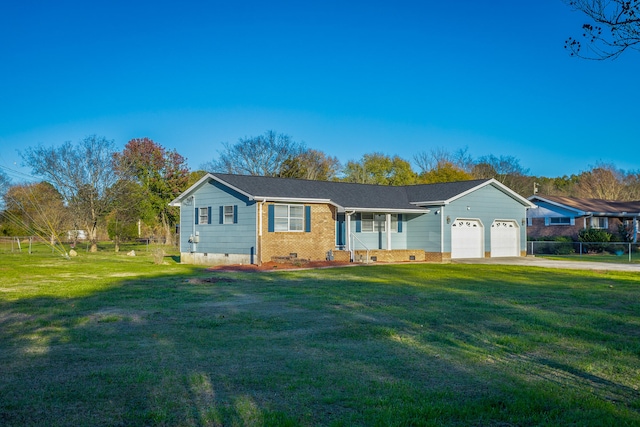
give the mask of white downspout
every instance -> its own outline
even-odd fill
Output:
[[[387,213],[385,217],[386,240],[386,248],[387,250],[391,250],[391,245],[392,241],[391,236],[392,238],[391,231],[391,214]]]
[[[441,232],[440,245],[440,249],[441,257],[444,252],[444,240],[445,230],[444,226],[445,222],[445,214],[444,207],[443,205],[440,209],[440,221],[441,223],[440,228]]]
[[[192,206],[191,210],[193,215],[192,228],[192,232],[193,240],[191,244],[191,250],[194,254],[197,250],[196,235],[196,216],[195,212],[196,202],[195,196],[194,194],[191,198],[192,202]]]
[[[346,231],[346,241],[345,250],[350,252],[352,250],[351,245],[351,218],[350,220],[351,215],[355,213],[355,211],[353,211],[349,212],[345,211]]]
[[[261,246],[262,242],[263,230],[263,206],[266,202],[266,198],[258,203],[258,231],[256,239],[256,264],[261,265],[262,248]]]

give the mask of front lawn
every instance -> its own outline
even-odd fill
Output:
[[[329,425],[334,426],[479,425],[640,425],[640,278],[631,273],[574,271],[490,265],[385,265],[270,273],[211,273],[201,268],[179,265],[172,256],[156,266],[150,253],[130,258],[123,254],[83,254],[69,261],[49,255],[4,254],[0,266],[0,426],[223,425]]]

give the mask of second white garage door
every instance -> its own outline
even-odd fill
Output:
[[[484,258],[484,230],[481,221],[476,219],[456,219],[452,225],[451,234],[451,258]]]
[[[505,257],[520,256],[520,230],[516,221],[512,220],[495,220],[491,226],[491,257]]]

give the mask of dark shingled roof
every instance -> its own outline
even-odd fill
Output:
[[[547,201],[566,206],[587,213],[600,213],[619,214],[623,212],[632,213],[640,213],[640,201],[616,201],[596,199],[576,198],[571,197],[538,195],[530,197],[531,200],[540,200]]]
[[[257,198],[327,199],[340,206],[347,208],[420,210],[421,208],[410,203],[448,200],[476,187],[489,180],[477,180],[446,183],[405,186],[390,186],[352,183],[325,181],[318,181],[256,176],[224,174],[214,174],[214,176],[221,181],[245,193]]]

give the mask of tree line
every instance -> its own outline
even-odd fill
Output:
[[[177,208],[169,206],[170,202],[208,172],[270,176],[314,180],[328,180],[381,185],[412,185],[494,178],[526,198],[535,193],[610,200],[640,200],[640,173],[620,170],[613,165],[602,163],[576,175],[556,177],[531,176],[516,157],[492,154],[474,158],[464,149],[451,152],[441,147],[416,153],[411,160],[378,152],[368,153],[343,165],[337,158],[307,146],[285,134],[267,130],[263,135],[241,138],[235,144],[225,143],[216,157],[196,170],[189,170],[185,158],[175,150],[169,150],[148,138],[131,139],[120,152],[113,141],[93,134],[76,143],[67,142],[57,147],[33,146],[19,153],[38,181],[14,184],[0,168],[0,193],[4,202],[0,214],[0,234],[7,236],[38,235],[54,243],[76,237],[70,230],[84,230],[91,251],[96,251],[98,241],[107,238],[114,241],[117,249],[120,241],[143,237],[153,237],[169,243],[173,242],[179,215]]]

